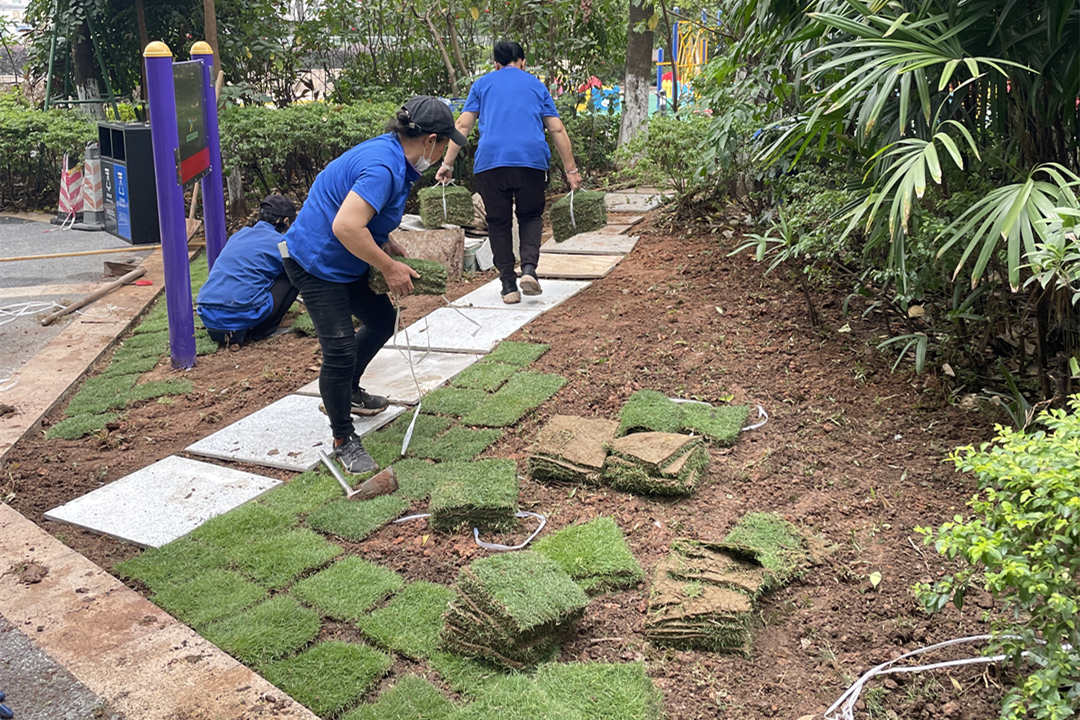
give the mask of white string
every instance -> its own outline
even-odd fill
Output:
[[[480,323],[467,315],[460,309],[456,306],[454,306],[444,293],[442,298],[446,306],[457,312],[460,316],[471,323],[476,326],[471,335],[474,336],[483,327]]]
[[[401,325],[400,317],[401,311],[400,306],[395,301],[395,329],[400,328],[401,332],[405,335],[406,353],[410,371],[417,393],[417,404],[411,421],[404,437],[401,450],[402,458],[406,453],[411,440],[420,411],[422,400],[422,392],[417,377],[416,377],[411,345],[406,328]]]
[[[501,551],[514,551],[523,549],[536,538],[546,525],[547,519],[544,515],[537,513],[526,511],[520,511],[516,513],[516,518],[522,518],[533,517],[540,521],[538,526],[534,532],[525,540],[520,544],[513,546],[509,546],[496,543],[488,543],[480,540],[478,528],[473,527],[474,541],[481,547],[488,550]]]
[[[576,224],[574,212],[574,191],[572,188],[569,194],[569,208],[571,224],[573,229],[576,230]]]
[[[35,301],[31,301],[0,307],[0,326],[13,322],[22,317],[36,315],[40,313],[60,309],[64,309],[64,306],[54,302]]]
[[[752,431],[761,428],[769,421],[769,417],[767,413],[761,405],[758,405],[758,418],[762,420],[757,423],[746,426],[741,429],[741,432]]]
[[[444,216],[444,222],[448,221],[448,213],[446,197],[446,188],[455,181],[452,178],[451,180],[440,183],[442,190],[442,204]]]

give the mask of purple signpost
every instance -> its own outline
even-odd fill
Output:
[[[169,332],[171,359],[174,368],[188,369],[194,366],[196,355],[193,306],[190,279],[183,191],[178,181],[179,138],[171,51],[164,42],[151,42],[144,50],[157,195]]]
[[[203,65],[204,87],[204,101],[210,165],[210,171],[202,180],[204,223],[208,266],[212,269],[214,263],[226,243],[226,225],[223,186],[224,181],[221,154],[216,92],[211,74],[214,66],[214,57],[212,47],[202,40],[192,46],[191,53],[192,59],[201,61]]]

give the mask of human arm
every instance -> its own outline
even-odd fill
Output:
[[[333,221],[332,230],[335,236],[349,252],[378,270],[382,273],[391,292],[396,295],[408,295],[413,289],[412,278],[418,278],[419,274],[407,265],[395,260],[378,245],[367,226],[376,213],[374,208],[355,191],[350,191],[338,211]]]
[[[580,189],[582,183],[582,179],[574,158],[570,140],[564,125],[558,116],[544,116],[543,121],[544,125],[550,135],[561,160],[572,190]]]
[[[436,180],[439,182],[448,182],[453,176],[453,165],[456,158],[461,149],[459,145],[450,139],[442,164],[436,174]],[[458,131],[467,138],[471,131],[475,123],[477,115],[475,112],[466,111],[460,114],[455,124]]]

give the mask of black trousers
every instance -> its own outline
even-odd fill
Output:
[[[283,260],[289,279],[299,290],[315,328],[321,346],[323,359],[319,379],[320,392],[335,439],[347,438],[355,431],[350,412],[353,392],[359,387],[359,381],[371,360],[394,333],[395,310],[387,295],[378,295],[371,291],[367,276],[348,284],[330,282],[310,274],[291,257]],[[353,316],[361,321],[360,329],[354,331]]]
[[[514,278],[514,259],[512,243],[512,216],[515,204],[519,228],[521,264],[534,266],[538,263],[542,229],[542,216],[545,206],[546,171],[522,167],[498,167],[475,174],[475,183],[484,203],[494,263],[502,278]]]
[[[214,340],[220,344],[242,345],[248,342],[264,339],[273,334],[280,324],[282,319],[296,300],[299,291],[290,281],[286,274],[281,274],[269,289],[273,299],[273,306],[269,314],[263,318],[254,327],[237,330],[223,330],[211,328],[207,328],[208,335]]]

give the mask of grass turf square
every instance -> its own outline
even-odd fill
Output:
[[[415,500],[426,499],[444,472],[443,468],[438,465],[417,458],[404,458],[393,464],[399,489],[396,494],[404,498]]]
[[[266,596],[266,590],[251,582],[235,572],[221,569],[214,569],[169,586],[155,593],[152,598],[153,602],[180,620],[197,629],[222,618],[238,613]]]
[[[443,463],[439,467],[444,473],[432,490],[429,506],[433,528],[452,530],[463,525],[493,529],[507,528],[514,524],[517,507],[518,484],[516,464],[512,460],[500,459],[492,459],[470,462]]]
[[[363,438],[363,445],[381,467],[391,464],[400,458],[402,445],[409,426],[412,422],[414,411],[403,414],[388,426]],[[411,456],[416,446],[431,442],[438,434],[450,427],[453,421],[448,418],[422,414],[417,416],[408,451]]]
[[[487,397],[462,418],[465,424],[490,427],[505,427],[513,424],[556,394],[567,382],[565,378],[557,375],[528,372],[520,372],[515,375],[497,392]]]
[[[487,356],[486,360],[521,367],[525,367],[536,361],[550,349],[550,345],[515,341],[503,341]]]
[[[645,389],[635,392],[624,405],[620,413],[620,424],[617,433],[620,437],[633,432],[650,431],[676,433],[682,428],[682,413],[680,404],[674,402],[658,391]]]
[[[344,621],[355,621],[388,596],[404,587],[404,581],[397,573],[356,556],[348,556],[316,574],[302,580],[292,587],[291,593],[303,602],[318,609],[331,618]]]
[[[635,585],[643,579],[643,571],[630,551],[622,532],[613,519],[608,517],[598,517],[588,523],[567,527],[538,541],[532,549],[553,561],[591,594]]]
[[[496,678],[504,676],[505,672],[500,669],[479,660],[443,651],[435,651],[428,659],[428,663],[443,679],[452,690],[463,695],[476,696],[488,682]]]
[[[486,557],[476,560],[463,570],[458,579],[459,587],[472,596],[484,596],[504,618],[512,622],[516,631],[525,631],[554,622],[558,622],[583,610],[589,601],[584,593],[557,564],[536,552],[529,550]]]
[[[246,544],[234,546],[225,550],[236,566],[259,583],[271,588],[279,588],[287,584],[305,571],[325,565],[342,552],[342,548],[329,542],[319,534],[305,528],[280,532]]]
[[[582,715],[565,705],[555,700],[536,684],[530,676],[521,674],[498,677],[486,685],[480,692],[476,700],[460,709],[451,715],[452,720],[531,720],[539,718],[546,720],[583,720]]]
[[[311,513],[307,518],[307,525],[316,530],[351,541],[358,542],[401,515],[408,507],[408,501],[396,495],[388,495],[360,501],[342,499],[328,504]]]
[[[445,610],[454,593],[450,588],[433,583],[420,581],[409,584],[384,607],[360,618],[357,624],[363,632],[381,645],[415,659],[427,658],[437,647]]]
[[[193,388],[192,383],[187,380],[165,380],[163,381],[153,381],[133,386],[125,395],[125,405],[130,406],[148,400],[162,397],[183,395],[191,392]]]
[[[455,708],[454,704],[440,691],[426,679],[413,675],[406,675],[392,687],[381,694],[375,702],[365,704],[344,715],[342,720],[446,720]]]
[[[318,635],[321,625],[319,615],[314,611],[303,607],[289,595],[278,595],[239,614],[209,625],[201,634],[220,648],[233,655],[246,665],[258,666],[289,654],[308,644]]]
[[[46,434],[47,440],[56,438],[68,440],[74,440],[103,429],[107,424],[116,420],[118,416],[114,413],[101,413],[97,414],[83,414],[71,416],[50,427]]]
[[[329,641],[318,644],[294,658],[289,658],[267,664],[261,670],[266,679],[317,714],[323,716],[337,714],[365,694],[389,669],[393,661],[389,656],[365,645],[334,641]]]
[[[126,393],[133,387],[139,376],[138,374],[109,376],[101,375],[93,377],[86,381],[76,395],[71,399],[65,412],[65,416],[72,417],[78,415],[101,413],[108,410],[122,408],[126,403]]]
[[[272,507],[255,502],[246,504],[211,519],[191,533],[190,538],[218,547],[227,552],[234,548],[243,548],[266,537],[277,535],[283,530],[294,524],[295,518]]]
[[[774,513],[748,513],[742,517],[723,540],[723,544],[750,552],[767,572],[766,589],[772,589],[786,584],[803,572],[808,562],[808,554],[803,538],[795,527]]]
[[[408,454],[417,457],[445,462],[471,460],[489,447],[501,437],[503,431],[496,429],[479,429],[457,426],[434,438],[414,439],[408,450]]]
[[[121,349],[128,352],[137,353],[144,356],[152,353],[158,355],[167,354],[169,347],[169,335],[167,329],[155,332],[151,332],[133,335],[122,342]]]
[[[730,446],[734,444],[747,420],[751,408],[743,405],[725,405],[714,407],[697,403],[680,403],[682,414],[682,429],[705,437],[719,446]]]
[[[493,392],[503,385],[519,369],[517,366],[485,359],[474,364],[457,375],[451,382],[452,386],[463,388],[470,388]]]
[[[118,575],[140,581],[153,591],[158,592],[170,586],[194,579],[210,571],[224,568],[230,563],[224,552],[219,548],[201,543],[189,538],[181,538],[160,547],[149,549],[116,565],[113,571]]]
[[[421,402],[422,412],[460,417],[470,412],[480,403],[488,398],[488,394],[478,389],[443,386],[423,396]]]
[[[157,366],[160,359],[158,356],[148,356],[144,357],[132,356],[122,356],[118,353],[110,364],[103,373],[104,376],[113,377],[122,375],[137,374],[141,374],[147,372]]]
[[[310,512],[343,495],[343,489],[330,474],[319,469],[303,473],[282,484],[260,497],[257,503],[284,517],[295,518],[302,514]]]
[[[579,717],[591,720],[659,720],[664,717],[661,696],[646,673],[643,663],[610,664],[606,663],[543,664],[534,676],[537,687],[556,702],[580,713]]]

